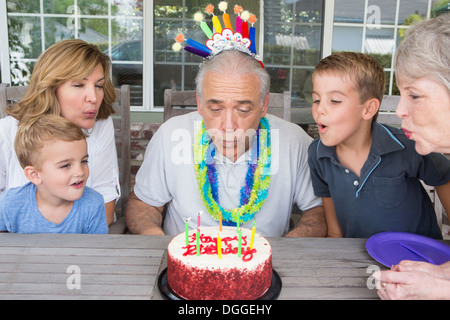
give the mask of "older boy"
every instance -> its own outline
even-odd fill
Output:
[[[46,115],[27,121],[20,125],[15,140],[15,148],[18,159],[24,170],[25,175],[30,182],[20,187],[9,189],[0,195],[0,230],[19,233],[107,233],[106,214],[102,195],[85,186],[89,173],[86,137],[80,127],[57,115]]]
[[[450,164],[446,158],[438,154],[422,156],[415,151],[414,142],[409,140],[401,130],[383,125],[376,122],[379,107],[383,96],[385,84],[385,76],[383,68],[370,56],[359,53],[343,52],[329,56],[318,63],[313,76],[313,116],[318,126],[320,138],[315,140],[309,147],[309,162],[315,195],[322,197],[328,228],[328,236],[341,237],[357,237],[366,238],[383,231],[398,231],[415,233],[439,239],[443,237],[438,226],[433,206],[419,179],[432,186],[440,186],[450,182]],[[437,187],[438,195],[444,196]]]

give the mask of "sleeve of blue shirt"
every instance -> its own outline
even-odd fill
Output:
[[[85,233],[94,234],[104,234],[108,233],[108,229],[106,217],[106,213],[103,198],[103,196],[97,192],[87,187],[85,190],[84,200],[89,201],[89,206],[85,205],[84,207],[90,207],[89,213],[88,222],[84,229]]]
[[[320,167],[317,156],[317,149],[319,142],[320,144],[320,139],[315,139],[310,145],[308,149],[308,162],[310,169],[312,183],[315,195],[319,197],[331,197],[331,196],[328,184],[323,178],[323,174],[320,169]]]
[[[430,186],[439,186],[444,184],[450,181],[450,161],[446,157],[441,154],[435,153],[430,154],[425,156],[421,156],[418,173],[418,178],[424,181],[424,183]]]
[[[5,199],[6,197],[7,191],[6,191],[1,194],[0,195],[0,231],[9,231],[8,224],[8,220],[6,214],[7,216],[6,203]]]

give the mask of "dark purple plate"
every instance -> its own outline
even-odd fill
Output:
[[[450,246],[436,240],[420,235],[410,233],[398,232],[384,232],[375,235],[369,238],[366,243],[366,248],[369,254],[377,261],[389,268],[403,260],[422,261],[428,262],[437,265],[450,261]]]

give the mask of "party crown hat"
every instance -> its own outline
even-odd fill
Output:
[[[200,23],[201,28],[208,38],[204,45],[191,39],[185,39],[183,35],[179,34],[176,38],[176,42],[172,47],[174,51],[179,51],[183,48],[184,50],[200,56],[204,58],[210,58],[226,50],[238,50],[254,57],[261,65],[264,68],[261,57],[257,54],[255,45],[256,31],[254,25],[256,21],[256,16],[247,11],[243,11],[242,7],[238,5],[234,5],[234,11],[237,15],[236,20],[236,31],[234,32],[229,16],[226,12],[229,4],[225,1],[221,1],[218,6],[222,14],[222,19],[224,24],[224,28],[222,28],[218,15],[214,15],[214,7],[211,3],[206,7],[205,11],[212,16],[212,22],[216,33],[212,32],[207,23],[203,21],[204,17],[203,13],[199,12],[194,14],[194,20]]]

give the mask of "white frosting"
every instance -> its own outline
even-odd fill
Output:
[[[252,258],[248,261],[244,261],[244,255],[250,245],[251,236],[252,230],[241,228],[242,238],[246,238],[247,244],[241,248],[242,252],[240,259],[237,254],[226,254],[225,251],[227,247],[225,240],[228,237],[233,238],[238,236],[237,227],[223,227],[220,233],[218,227],[205,227],[200,229],[200,235],[208,236],[212,238],[213,242],[209,243],[199,242],[204,246],[213,245],[215,251],[218,235],[222,240],[222,256],[220,260],[217,253],[211,254],[200,254],[200,256],[195,255],[196,241],[192,241],[197,230],[189,230],[189,244],[193,246],[194,255],[183,255],[187,250],[185,233],[182,233],[173,238],[168,247],[168,254],[173,258],[183,261],[184,264],[199,268],[215,269],[218,268],[222,269],[231,268],[244,268],[251,270],[256,268],[270,257],[272,253],[271,247],[268,241],[261,235],[255,233],[253,247],[257,251],[252,254]],[[229,241],[234,249],[238,247],[238,240]],[[246,242],[242,239],[242,243]]]

